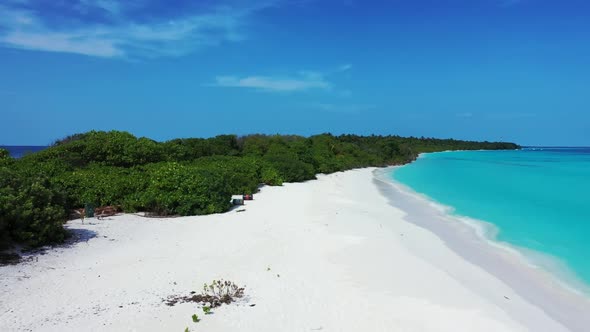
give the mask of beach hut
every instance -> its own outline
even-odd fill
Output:
[[[233,195],[231,198],[231,203],[234,205],[244,205],[244,199],[243,195]]]

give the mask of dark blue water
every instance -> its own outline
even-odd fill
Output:
[[[453,207],[453,214],[493,223],[499,229],[493,240],[530,250],[530,254],[541,253],[557,259],[563,263],[580,278],[590,285],[590,148],[527,148],[519,151],[491,151],[453,152],[426,154],[413,163],[393,172],[394,179],[444,205]]]
[[[43,150],[49,147],[45,146],[6,146],[0,145],[0,148],[8,150],[9,153],[11,157],[16,158],[20,158],[25,155]]]

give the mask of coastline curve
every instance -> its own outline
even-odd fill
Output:
[[[572,331],[584,331],[590,324],[590,318],[587,314],[590,310],[590,298],[585,295],[583,291],[575,291],[583,286],[570,287],[572,278],[567,283],[526,259],[520,248],[516,248],[493,240],[498,230],[492,223],[452,215],[453,209],[433,201],[426,196],[418,193],[389,177],[392,171],[401,166],[395,166],[373,170],[373,181],[383,196],[388,200],[389,204],[406,212],[404,220],[433,233],[443,241],[447,247],[466,260],[488,272],[507,285],[528,302],[544,311],[552,318]],[[513,317],[529,326],[536,326],[533,317]],[[467,276],[451,275],[467,285],[473,282]],[[479,290],[474,285],[470,289]],[[452,274],[451,269],[446,269],[448,273]]]

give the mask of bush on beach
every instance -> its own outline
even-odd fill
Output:
[[[7,167],[0,167],[0,248],[7,247],[10,242],[14,241],[32,247],[54,242],[59,242],[65,239],[66,233],[62,226],[66,218],[65,200],[61,192],[54,187],[49,179],[43,176],[27,177]]]
[[[224,177],[222,171],[203,168],[194,165],[171,162],[167,162],[149,166],[146,175],[148,182],[146,188],[138,197],[137,205],[134,209],[148,211],[160,215],[199,215],[226,212],[230,207],[231,188],[228,179]]]
[[[317,173],[330,173],[360,167],[402,164],[414,160],[419,153],[449,150],[492,149],[516,149],[518,145],[507,143],[475,142],[392,136],[367,136],[323,134],[309,137],[289,135],[252,135],[240,137],[233,135],[222,135],[207,139],[199,138],[176,139],[161,143],[147,138],[138,138],[126,132],[114,131],[92,131],[85,133],[72,135],[56,142],[48,149],[16,159],[11,158],[6,150],[0,149],[0,243],[16,242],[31,246],[36,246],[62,241],[67,234],[62,227],[70,210],[81,208],[88,202],[97,206],[116,206],[126,212],[143,211],[159,215],[197,215],[229,211],[231,194],[254,194],[261,184],[280,185],[284,182],[298,182],[313,179]]]

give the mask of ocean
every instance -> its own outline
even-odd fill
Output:
[[[585,283],[583,292],[587,293],[590,277],[590,148],[527,148],[519,151],[468,151],[424,154],[415,162],[392,171],[391,177],[396,181],[440,204],[446,206],[452,215],[460,217],[452,220],[470,219],[494,224],[494,231],[484,234],[488,239],[517,249],[535,265],[555,273],[557,277],[569,276],[572,281]]]
[[[20,158],[25,155],[31,153],[37,152],[47,148],[47,146],[6,146],[0,145],[0,149],[7,149],[11,157],[16,158]]]

